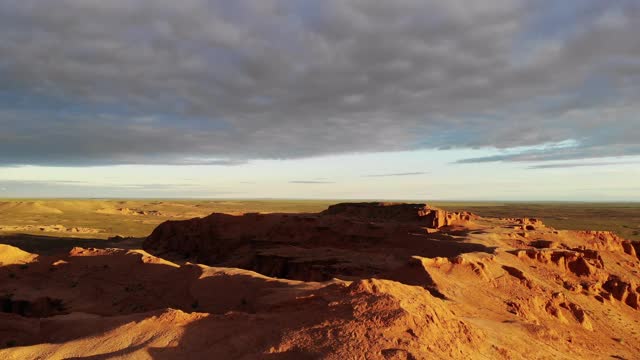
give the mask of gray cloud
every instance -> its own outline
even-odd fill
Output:
[[[75,187],[75,188],[84,186],[93,187],[118,188],[128,189],[129,188],[137,188],[164,189],[187,188],[201,188],[201,185],[185,183],[136,183],[114,184],[102,184],[85,181],[63,180],[0,180],[0,185],[5,186],[62,186]]]
[[[557,168],[562,169],[580,167],[595,167],[610,166],[621,165],[640,164],[640,162],[622,162],[608,161],[606,162],[602,162],[580,163],[562,163],[544,164],[529,166],[528,169],[555,169]]]
[[[428,174],[428,172],[406,172],[404,173],[395,173],[381,174],[377,174],[363,175],[363,177],[387,177],[406,176],[411,176]]]
[[[546,161],[569,160],[575,160],[587,158],[621,157],[627,155],[631,155],[640,154],[640,145],[626,144],[612,144],[608,145],[604,143],[592,143],[590,144],[580,144],[569,146],[552,146],[548,148],[518,151],[495,155],[480,157],[463,159],[456,162],[460,164],[479,163],[507,161],[524,162]]]
[[[637,117],[640,109],[640,45],[636,35],[640,30],[640,6],[637,1],[568,0],[561,2],[541,0],[491,0],[471,5],[466,1],[407,0],[383,2],[356,0],[297,1],[293,0],[185,0],[178,2],[166,0],[24,0],[20,1],[0,0],[0,164],[94,165],[99,164],[235,164],[255,158],[296,158],[327,154],[431,148],[509,148],[575,140],[573,149],[551,149],[546,152],[505,156],[496,160],[541,160],[597,157],[603,152],[620,155],[640,154],[640,128]]]
[[[84,198],[109,197],[130,197],[132,189],[136,191],[136,196],[143,197],[177,197],[193,197],[212,196],[241,195],[242,193],[223,190],[213,191],[200,185],[184,183],[159,183],[141,184],[137,183],[119,184],[103,184],[81,181],[53,180],[0,180],[0,190],[16,198],[26,197],[30,198],[37,197],[50,197],[53,193],[57,197],[80,197]]]

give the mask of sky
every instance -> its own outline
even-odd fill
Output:
[[[491,0],[476,2],[457,0],[234,0],[0,0],[0,197],[280,198],[481,200],[640,201],[640,24],[640,3],[636,0]]]

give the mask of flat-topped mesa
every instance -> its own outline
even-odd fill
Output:
[[[329,208],[321,212],[322,215],[334,215],[352,218],[388,220],[405,221],[416,221],[430,213],[432,209],[425,204],[394,203],[388,202],[363,202],[359,203],[341,203],[329,206]]]
[[[152,254],[178,256],[209,265],[238,267],[256,271],[265,275],[307,281],[328,280],[337,275],[362,276],[390,271],[390,262],[385,249],[394,249],[396,256],[414,255],[431,256],[452,256],[462,251],[485,249],[482,245],[453,242],[444,242],[430,238],[428,229],[435,229],[457,224],[464,225],[475,216],[468,213],[454,213],[431,208],[424,204],[347,203],[335,205],[320,213],[296,213],[246,214],[239,216],[215,213],[203,218],[180,221],[168,221],[159,225],[143,243],[143,248]],[[357,254],[365,248],[370,249],[366,262]]]
[[[426,204],[422,204],[375,202],[364,202],[362,203],[341,203],[332,205],[326,210],[320,213],[322,215],[343,216],[343,217],[373,220],[411,222],[422,222],[426,227],[433,228],[438,228],[465,222],[469,221],[478,216],[468,212],[451,212],[431,207]]]

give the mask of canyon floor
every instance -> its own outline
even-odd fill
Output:
[[[431,204],[357,203],[333,205],[337,201],[322,201],[28,200],[0,200],[0,359],[105,359],[118,358],[151,359],[519,359],[639,359],[640,349],[640,243],[636,241],[640,224],[640,206],[631,204],[435,203]]]

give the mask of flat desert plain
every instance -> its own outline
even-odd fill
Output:
[[[166,220],[180,220],[206,216],[215,212],[238,215],[251,212],[270,213],[311,213],[321,211],[331,205],[345,200],[173,200],[82,199],[6,199],[0,201],[0,243],[14,244],[30,250],[46,251],[60,248],[69,249],[74,246],[107,246],[112,243],[95,241],[117,237],[136,238],[139,243],[152,232],[155,227]],[[542,202],[536,203],[514,202],[441,202],[435,201],[428,204],[450,211],[470,211],[483,217],[532,217],[541,219],[546,224],[560,230],[597,230],[612,231],[621,236],[633,240],[640,240],[640,203],[592,203]],[[120,242],[120,246],[136,246],[136,240],[130,238],[128,242]]]

